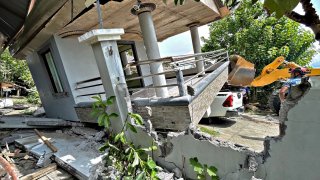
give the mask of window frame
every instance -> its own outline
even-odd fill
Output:
[[[44,48],[38,53],[41,59],[41,63],[43,64],[46,73],[50,82],[50,88],[54,97],[60,98],[68,96],[68,93],[67,93],[62,81],[61,76],[58,69],[56,64],[55,59],[54,53],[50,47],[51,46],[47,46]],[[48,60],[46,56],[48,53],[50,54],[53,67],[55,72],[52,72],[52,69],[50,68]],[[58,80],[59,81],[55,81],[55,78]],[[56,85],[57,82],[60,85]],[[56,77],[54,78],[55,75]]]

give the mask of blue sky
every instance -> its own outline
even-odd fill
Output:
[[[191,38],[190,31],[186,31],[188,32],[185,32],[169,38],[161,42],[159,42],[160,53],[162,57],[180,55],[193,53],[192,43]],[[319,42],[316,42],[315,45],[318,50],[318,54],[314,57],[311,63],[312,67],[320,67],[320,47]],[[208,38],[209,36],[209,29],[208,25],[204,25],[204,26],[199,27],[199,36],[202,37]],[[311,0],[311,1],[314,5],[315,9],[316,9],[319,16],[320,16],[320,1],[318,0]],[[301,5],[299,4],[294,10],[299,13],[303,15],[303,10]],[[311,29],[307,28],[305,28],[309,30]]]

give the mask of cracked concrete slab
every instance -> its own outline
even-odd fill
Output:
[[[102,157],[98,150],[101,144],[96,142],[94,138],[88,139],[88,137],[72,135],[66,133],[46,132],[48,133],[43,133],[45,137],[49,138],[51,142],[59,151],[53,154],[50,149],[40,140],[38,136],[30,136],[25,138],[17,139],[16,143],[25,148],[38,158],[45,153],[52,153],[55,161],[62,167],[70,173],[79,179],[88,179],[90,174],[89,169],[94,165],[100,162]]]

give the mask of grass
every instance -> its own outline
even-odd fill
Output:
[[[215,130],[204,127],[200,127],[200,131],[211,135],[214,136],[218,136],[219,134],[219,132],[215,131]]]
[[[26,105],[31,104],[27,101],[29,100],[25,97],[18,97],[20,98],[16,97],[9,97],[12,98],[13,102],[13,104],[21,104]]]
[[[29,115],[33,115],[34,111],[34,110],[27,109],[21,112],[23,113],[20,114]]]

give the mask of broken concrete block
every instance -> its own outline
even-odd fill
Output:
[[[95,141],[102,141],[104,136],[106,135],[105,131],[102,131],[98,132],[94,135]]]
[[[4,115],[13,111],[13,109],[0,109],[0,115]]]
[[[6,99],[0,99],[0,108],[6,108],[14,106],[13,105],[13,100],[8,98],[4,98]]]
[[[163,142],[159,145],[161,152],[161,156],[164,157],[165,157],[171,153],[173,149],[173,144],[170,142]]]
[[[36,165],[39,167],[46,167],[50,164],[51,164],[52,161],[51,158],[53,155],[52,153],[47,153],[43,152],[45,153],[41,156],[40,156],[39,160],[38,160]]]
[[[145,120],[144,123],[147,131],[149,132],[153,130],[152,123],[149,119],[147,120]]]
[[[182,178],[182,173],[180,169],[178,168],[174,168],[172,171],[174,174],[176,178]]]
[[[33,114],[33,116],[38,117],[40,117],[45,116],[45,111],[43,107],[39,107]]]
[[[29,106],[27,105],[21,104],[17,104],[13,106],[13,109],[16,110],[24,110],[29,108]]]
[[[11,136],[5,137],[1,140],[0,145],[5,145],[6,143],[11,144],[12,143],[17,139],[22,138],[18,135],[13,135]]]
[[[164,180],[173,180],[174,178],[174,173],[160,172],[159,171],[157,175],[159,179]]]
[[[63,133],[62,130],[56,130],[56,133],[62,134]]]

